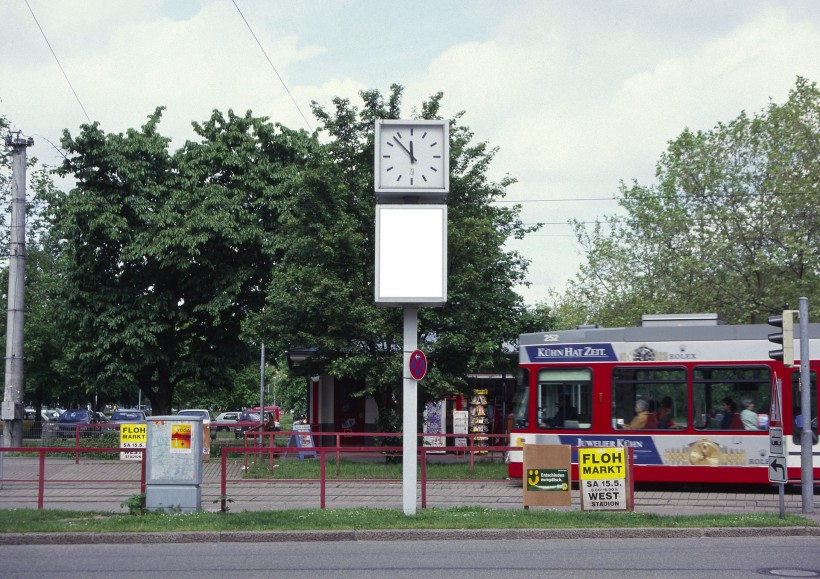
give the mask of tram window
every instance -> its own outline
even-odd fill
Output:
[[[741,430],[767,430],[769,420],[768,413],[771,389],[771,373],[769,367],[734,367],[700,366],[693,370],[693,416],[695,429]]]
[[[522,368],[518,371],[516,383],[516,389],[513,404],[514,428],[519,429],[527,428],[529,424],[529,379],[530,373],[528,369]]]
[[[591,428],[592,416],[591,373],[590,369],[575,369],[541,369],[538,374],[537,407],[538,428],[560,428],[583,429]]]
[[[613,390],[612,421],[613,428],[636,429],[684,429],[687,425],[688,410],[687,401],[687,375],[685,368],[654,368],[620,367],[613,370],[612,386]]]
[[[794,443],[800,445],[803,423],[801,403],[801,395],[800,372],[795,370],[792,374],[792,438]],[[818,440],[817,388],[817,375],[813,370],[810,374],[810,405],[812,440],[812,444],[816,444]]]

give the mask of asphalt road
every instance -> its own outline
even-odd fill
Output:
[[[262,577],[315,578],[322,577],[367,579],[372,578],[434,577],[465,578],[487,577],[522,578],[547,577],[551,578],[578,577],[647,579],[661,577],[689,578],[782,577],[820,577],[820,540],[815,537],[750,537],[744,538],[702,537],[687,539],[583,539],[579,540],[523,539],[512,541],[466,540],[364,541],[162,544],[74,545],[36,545],[0,546],[0,576],[7,578],[70,578],[117,577],[166,578],[240,577],[247,579]]]

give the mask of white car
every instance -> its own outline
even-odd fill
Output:
[[[234,422],[238,421],[240,416],[241,412],[236,411],[234,412],[224,412],[220,414],[216,417],[215,422],[221,423],[222,422]]]
[[[238,421],[242,412],[236,411],[231,412],[223,412],[217,416],[214,422],[216,423],[215,430],[218,432],[223,431],[227,432],[233,430],[233,428],[230,424]]]

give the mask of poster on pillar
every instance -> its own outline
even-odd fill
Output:
[[[384,205],[378,204],[376,210],[375,304],[383,306],[404,306],[409,305],[433,307],[445,305],[447,300],[447,205]]]
[[[436,436],[446,434],[446,424],[445,401],[442,400],[428,402],[425,406],[423,417],[423,433],[430,436],[424,436],[424,445],[428,447],[446,447],[446,440],[445,436]],[[444,452],[442,451],[430,451],[433,452]]]

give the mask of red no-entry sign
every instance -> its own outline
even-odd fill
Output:
[[[417,349],[410,354],[409,369],[411,377],[416,380],[420,380],[425,376],[427,368],[427,362],[425,354],[420,350]]]

